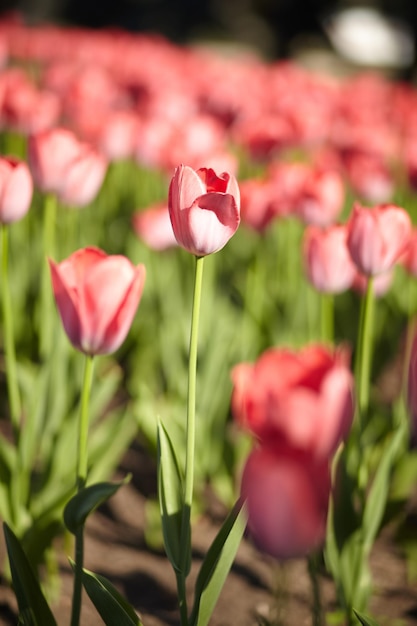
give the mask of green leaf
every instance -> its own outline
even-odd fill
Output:
[[[173,446],[170,437],[160,421],[158,427],[158,494],[164,542],[165,548],[168,558],[175,570],[180,571],[181,567],[181,529],[183,502],[183,493],[182,478]],[[187,551],[188,551],[186,570],[185,574],[189,571],[191,560],[191,539],[189,538]]]
[[[190,621],[190,626],[206,626],[209,622],[211,616],[238,549],[246,526],[246,513],[245,508],[239,500],[226,519],[209,549],[202,564],[196,581],[195,592],[195,599]]]
[[[76,534],[78,528],[84,524],[88,516],[100,505],[106,501],[117,492],[120,487],[129,482],[131,475],[128,475],[124,480],[118,483],[114,483],[104,482],[95,484],[84,488],[71,498],[64,510],[64,522],[66,527],[71,533]]]
[[[390,484],[389,478],[396,458],[404,439],[404,429],[400,427],[390,439],[386,447],[381,456],[381,460],[377,470],[370,490],[366,500],[363,516],[362,529],[363,533],[364,549],[370,551],[382,521],[387,501]]]
[[[353,609],[354,612],[356,616],[360,623],[364,626],[379,626],[379,624],[373,619]]]
[[[43,594],[37,579],[19,541],[5,522],[3,526],[14,589],[19,608],[20,620],[26,626],[57,626],[56,622]]]
[[[82,576],[82,581],[87,593],[104,622],[108,626],[142,626],[142,623],[132,607],[106,578],[84,569]]]

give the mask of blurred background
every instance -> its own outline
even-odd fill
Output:
[[[395,67],[407,77],[413,75],[415,62],[414,53],[417,28],[417,2],[413,0],[378,0],[358,3],[351,0],[117,0],[24,0],[0,0],[1,12],[18,10],[28,23],[38,23],[44,21],[95,28],[112,27],[125,29],[136,32],[152,32],[159,33],[180,44],[200,42],[233,43],[251,48],[267,59],[288,58],[307,48],[324,51],[335,51],[339,54],[359,56],[361,46],[375,51],[378,46],[385,58],[383,64]],[[368,58],[365,64],[380,65],[380,60]],[[344,51],[338,50],[341,40]],[[387,56],[392,60],[386,64]]]

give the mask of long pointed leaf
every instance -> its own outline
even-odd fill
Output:
[[[5,522],[3,525],[10,565],[14,589],[18,603],[20,616],[26,626],[58,626],[43,594],[38,581],[26,556],[21,546],[19,541]]]
[[[369,493],[367,497],[364,511],[362,527],[365,550],[370,550],[380,526],[385,509],[390,484],[389,477],[396,456],[404,439],[404,428],[399,428],[387,445],[378,468]]]
[[[180,547],[181,539],[181,527],[183,500],[182,478],[173,445],[169,436],[162,423],[158,423],[158,493],[162,525],[165,549],[169,560],[174,568],[179,572],[181,565],[181,551]],[[189,549],[190,556],[187,560],[187,568],[189,568],[191,549]]]
[[[70,532],[75,534],[80,526],[83,525],[88,516],[101,504],[108,500],[119,488],[130,480],[130,474],[123,481],[116,483],[103,482],[94,484],[83,489],[70,499],[64,511],[64,521],[65,525]]]
[[[82,576],[82,582],[90,598],[104,622],[108,626],[142,626],[142,623],[132,607],[106,578],[84,569]]]
[[[207,626],[236,554],[246,527],[246,510],[239,501],[229,514],[209,549],[201,566],[196,583],[194,605],[190,621],[191,626]]]
[[[379,624],[373,619],[365,615],[354,610],[354,612],[357,618],[362,625],[363,626],[379,626]]]

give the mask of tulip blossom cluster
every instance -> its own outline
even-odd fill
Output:
[[[336,224],[323,229],[311,226],[305,230],[303,251],[306,274],[312,285],[320,292],[336,294],[353,287],[361,292],[365,292],[369,277],[374,278],[374,290],[377,295],[384,293],[391,283],[393,267],[399,262],[411,268],[413,264],[411,241],[411,219],[405,210],[395,205],[378,205],[372,208],[364,207],[357,202],[354,206],[347,224]]]
[[[311,345],[298,352],[273,347],[263,353],[255,364],[243,363],[236,366],[231,373],[233,382],[232,411],[237,422],[254,435],[258,443],[247,460],[243,471],[241,493],[247,503],[249,532],[259,548],[279,559],[301,556],[318,547],[324,539],[329,495],[331,486],[329,468],[331,460],[338,446],[347,437],[353,418],[353,378],[349,369],[349,353],[343,348],[333,351],[318,345]]]

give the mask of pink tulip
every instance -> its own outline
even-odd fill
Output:
[[[166,203],[159,203],[144,210],[140,210],[135,213],[133,217],[133,226],[135,231],[139,238],[143,240],[149,248],[159,251],[172,247],[177,246],[177,242],[173,232],[170,218],[168,208]]]
[[[336,294],[345,291],[351,286],[357,270],[351,259],[347,246],[347,228],[343,225],[336,225],[323,229],[313,226],[307,228],[304,235],[304,244],[303,248],[305,269],[310,282],[319,292]]]
[[[234,385],[232,400],[232,410],[235,418],[240,425],[252,432],[262,443],[275,442],[308,452],[316,458],[327,458],[331,456],[348,433],[353,419],[353,377],[348,367],[349,355],[346,349],[333,351],[318,345],[311,345],[298,352],[276,348],[272,348],[263,353],[255,364],[243,363],[234,367],[231,374]]]
[[[126,257],[117,255],[109,256],[101,250],[93,247],[89,247],[75,252],[67,259],[59,263],[49,260],[54,295],[66,334],[75,348],[89,355],[108,354],[118,349],[126,337],[140,301],[145,281],[145,268],[142,264],[135,267]]]
[[[295,211],[296,215],[306,223],[321,226],[326,226],[335,222],[341,213],[343,206],[345,193],[343,181],[341,176],[336,170],[325,170],[321,171],[311,170],[305,180],[300,190],[296,205]]]
[[[406,248],[411,234],[411,219],[404,209],[391,204],[383,205],[378,205],[371,209],[362,206],[356,202],[348,224],[348,236],[347,243],[351,256],[359,271],[367,276],[373,276],[387,271],[392,268]]]
[[[285,447],[277,447],[266,444],[252,451],[245,465],[242,478],[241,491],[242,499],[246,500],[249,533],[259,549],[278,559],[300,558],[321,545],[325,537],[326,521],[330,491],[330,475],[327,461],[317,462],[307,455]]]
[[[59,200],[64,203],[76,206],[84,206],[93,200],[103,181],[106,172],[107,164],[104,158],[89,145],[81,142],[71,131],[63,128],[55,128],[50,130],[37,133],[31,136],[28,144],[29,162],[36,186],[42,191],[56,194]]]
[[[412,233],[409,240],[408,244],[403,254],[399,260],[408,273],[417,278],[417,229],[413,229]]]
[[[212,169],[202,168],[196,171],[186,165],[180,165],[176,170],[170,184],[168,205],[173,230],[178,243],[185,249],[199,258],[218,251],[223,248],[236,231],[240,222],[240,196],[238,184],[234,176],[224,172],[218,176]]]
[[[33,191],[33,181],[28,167],[25,162],[19,160],[13,157],[0,157],[0,223],[5,224],[17,221],[24,217],[28,211],[31,203]]]

